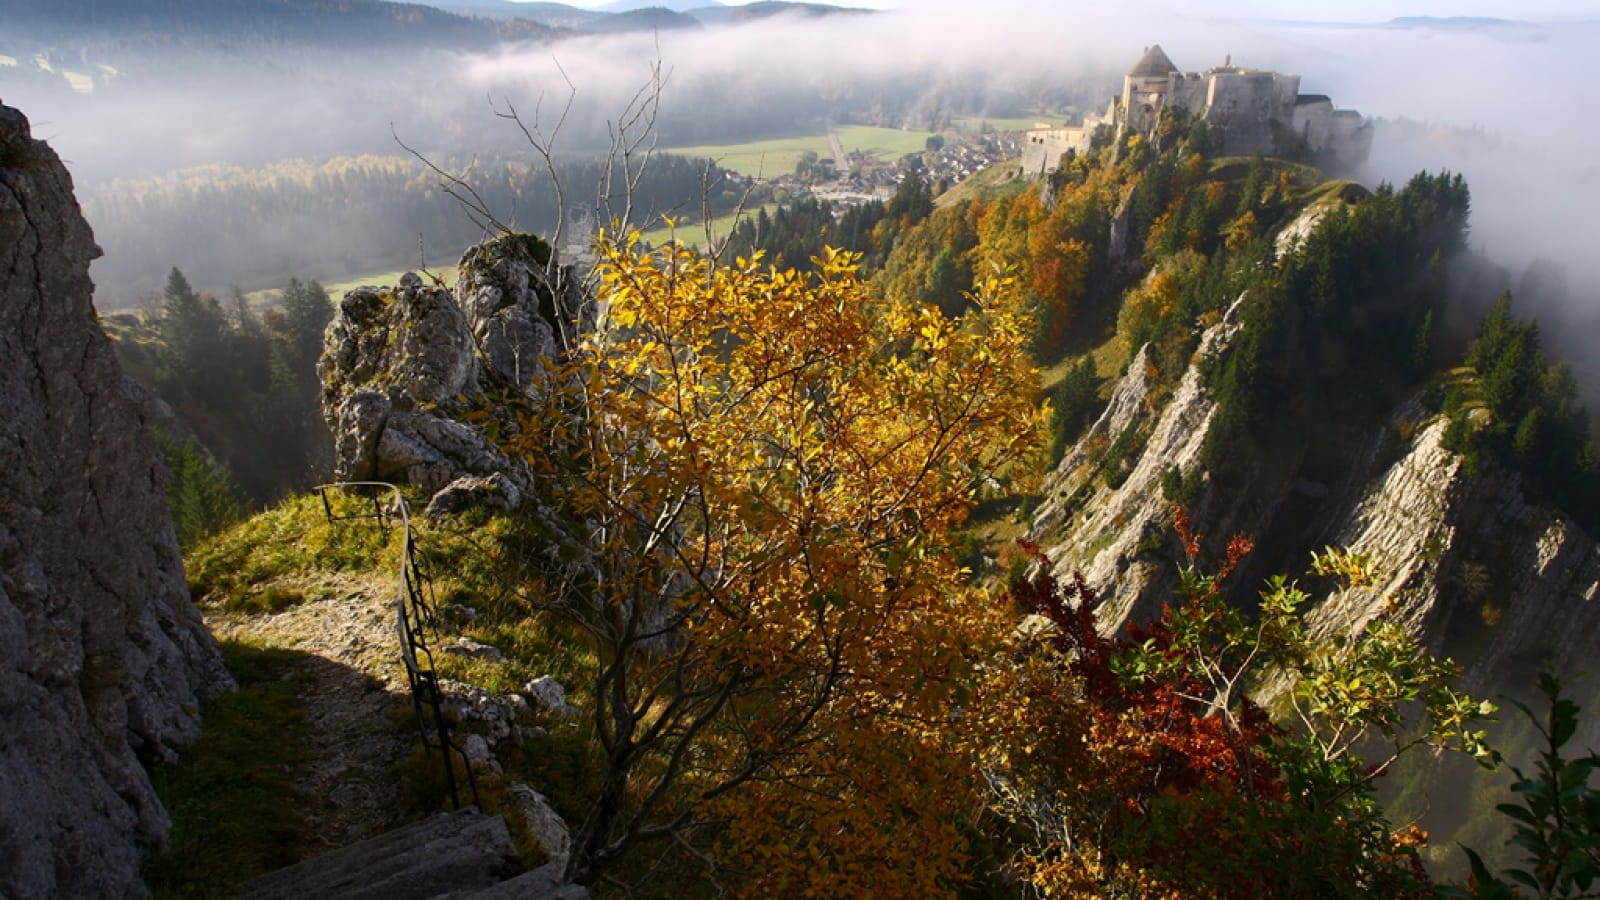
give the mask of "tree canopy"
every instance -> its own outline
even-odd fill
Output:
[[[593,724],[605,761],[597,800],[578,830],[569,873],[584,883],[623,877],[623,858],[643,843],[677,851],[663,855],[747,896],[931,896],[949,893],[963,875],[966,812],[974,806],[972,771],[952,748],[954,712],[1004,629],[1004,616],[972,586],[954,559],[960,527],[985,484],[1035,467],[1044,416],[1025,346],[1028,328],[1011,283],[991,279],[972,298],[976,311],[955,320],[924,304],[879,300],[858,280],[854,255],[826,250],[813,273],[771,269],[757,257],[719,266],[679,246],[646,253],[631,244],[601,243],[600,290],[609,318],[568,365],[572,404],[522,428],[529,456],[546,467],[556,507],[571,514],[553,527],[564,558],[542,564],[539,608],[577,626],[598,655]],[[570,452],[534,452],[554,435]]]

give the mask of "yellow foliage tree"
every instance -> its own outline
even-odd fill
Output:
[[[545,571],[545,608],[582,629],[596,652],[593,723],[603,758],[597,800],[577,832],[569,875],[581,883],[649,877],[642,859],[698,868],[692,875],[744,896],[933,896],[950,892],[964,862],[961,826],[975,807],[973,769],[952,749],[954,723],[978,665],[998,644],[1006,626],[997,604],[976,592],[954,558],[959,529],[986,484],[1036,467],[1044,417],[1025,347],[1029,326],[1008,280],[989,279],[971,297],[977,308],[952,321],[930,306],[875,299],[858,278],[854,256],[829,250],[811,274],[773,270],[754,259],[719,265],[680,247],[644,252],[634,240],[599,244],[602,323],[559,378],[572,392],[564,413],[524,425],[522,434],[563,451],[534,453],[566,518]]]

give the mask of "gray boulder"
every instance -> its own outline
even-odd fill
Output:
[[[593,308],[568,271],[556,268],[548,245],[529,235],[504,235],[473,248],[463,256],[455,295],[408,272],[397,288],[360,287],[347,293],[327,333],[319,371],[324,385],[323,410],[335,438],[336,476],[343,480],[380,480],[415,484],[436,495],[429,514],[455,511],[477,503],[505,510],[517,508],[529,494],[530,475],[525,464],[506,455],[465,414],[475,394],[507,392],[537,401],[547,394],[552,364],[582,329],[593,325]]]
[[[571,280],[554,262],[554,251],[544,242],[530,235],[506,234],[469,249],[462,257],[455,291],[468,318],[482,366],[502,384],[526,396],[541,397],[550,377],[546,362],[560,358],[564,343],[575,335],[561,323],[573,320],[570,314],[589,307],[571,287]]]

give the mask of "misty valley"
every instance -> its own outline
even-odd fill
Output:
[[[1592,216],[1600,201],[1585,57],[1600,20],[1297,16],[938,3],[887,10],[785,2],[592,8],[518,0],[0,0],[0,234],[6,235],[0,352],[0,703],[0,897],[375,897],[1553,898],[1594,896],[1599,876],[1600,461],[1590,423],[1600,380]]]

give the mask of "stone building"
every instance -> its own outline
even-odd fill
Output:
[[[1371,126],[1357,111],[1335,109],[1328,96],[1299,94],[1300,76],[1233,66],[1230,61],[1201,73],[1183,73],[1158,45],[1150,47],[1124,77],[1122,93],[1111,100],[1105,113],[1086,115],[1081,125],[1056,127],[1042,125],[1028,131],[1024,145],[1023,171],[1031,176],[1053,172],[1065,152],[1087,153],[1096,131],[1107,127],[1118,140],[1129,130],[1148,135],[1154,131],[1163,110],[1170,107],[1193,113],[1209,124],[1218,140],[1217,152],[1223,155],[1282,155],[1302,157],[1332,168],[1348,169],[1363,161],[1371,144]]]

